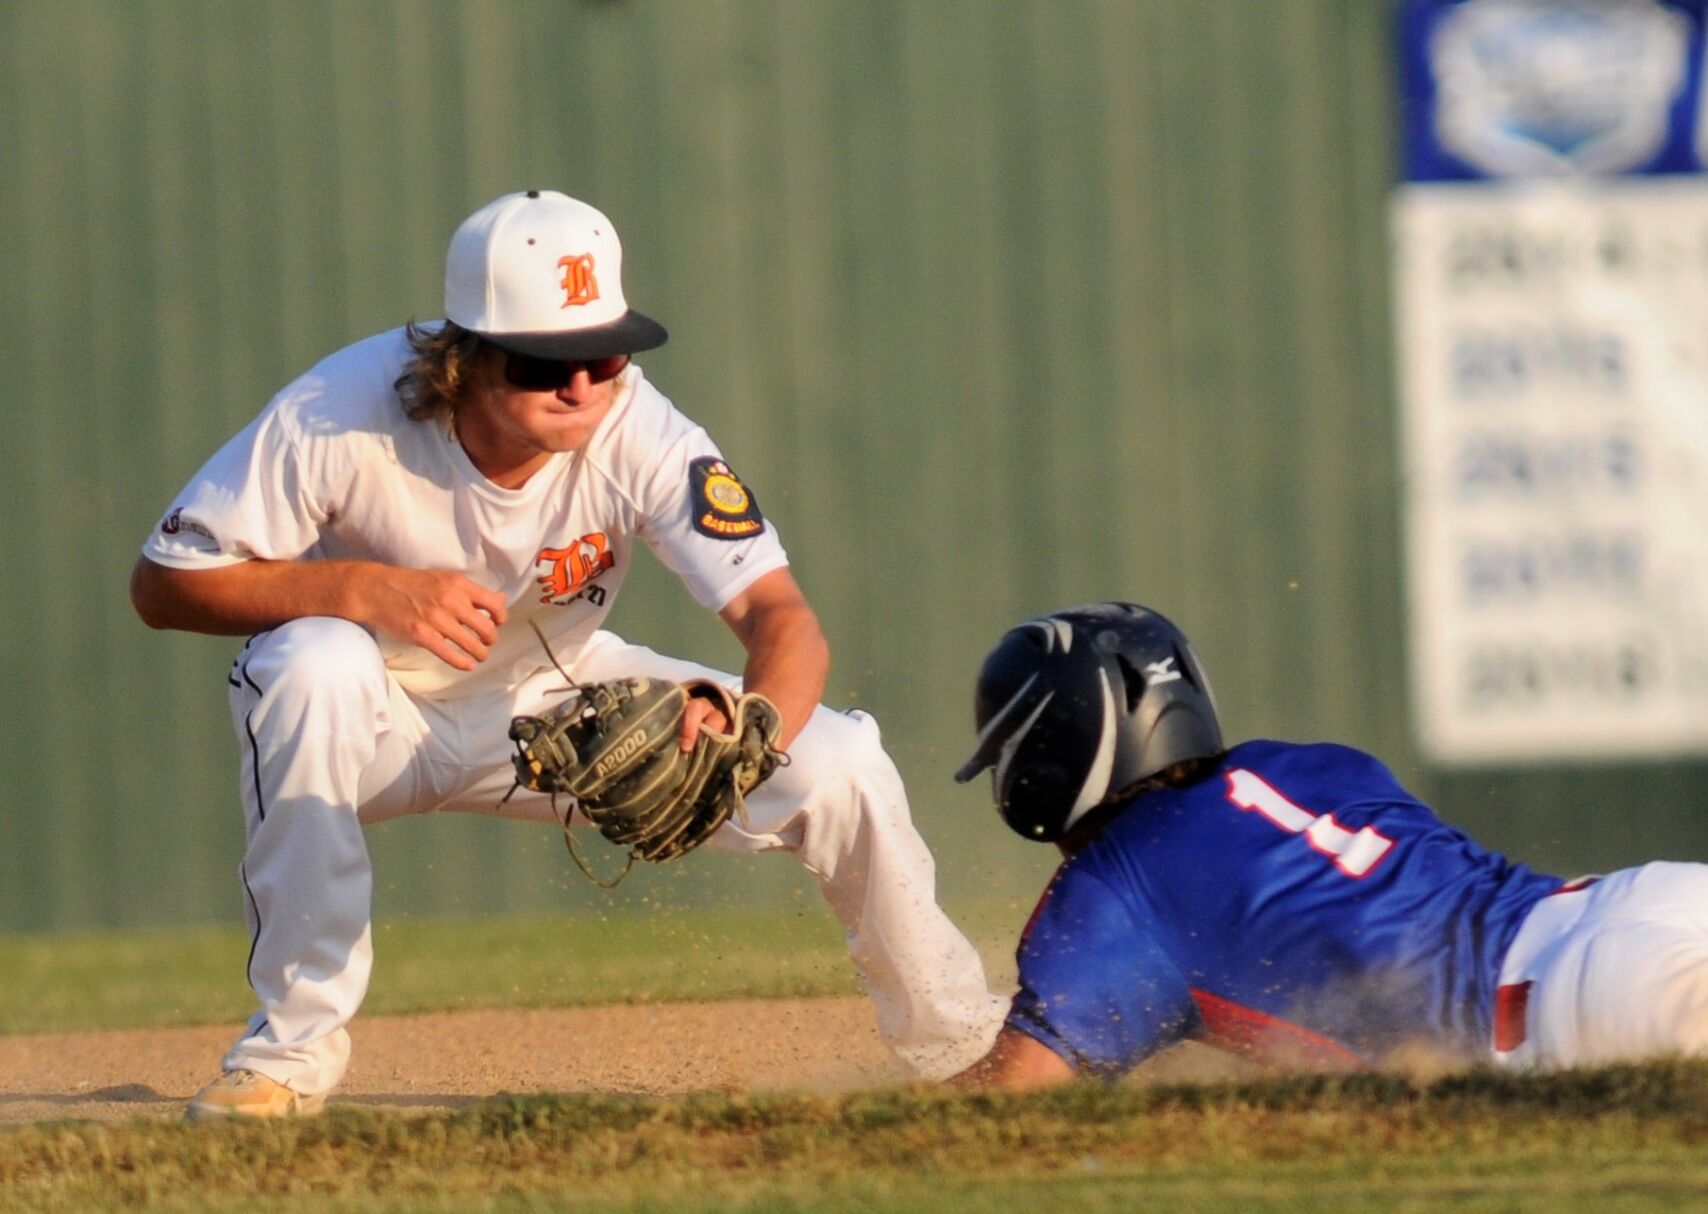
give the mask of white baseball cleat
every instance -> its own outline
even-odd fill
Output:
[[[198,1092],[188,1103],[185,1118],[190,1121],[230,1117],[274,1118],[312,1115],[321,1111],[326,1099],[326,1095],[304,1096],[261,1074],[244,1069],[226,1072]]]

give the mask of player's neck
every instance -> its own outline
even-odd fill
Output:
[[[456,417],[452,423],[453,436],[477,472],[493,485],[506,490],[522,489],[533,475],[550,462],[556,453],[515,439],[485,421],[478,414],[469,413]]]
[[[553,458],[554,452],[537,452],[519,462],[513,458],[484,458],[471,449],[465,446],[470,461],[483,477],[498,487],[507,490],[517,490],[523,488],[531,478]]]
[[[1070,858],[1091,845],[1124,807],[1124,802],[1116,802],[1097,807],[1058,840],[1057,845],[1064,857]]]

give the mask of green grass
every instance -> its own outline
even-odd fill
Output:
[[[274,1211],[777,1210],[1092,1211],[1150,1208],[1183,1211],[1327,1209],[1621,1211],[1703,1208],[1708,1201],[1708,1063],[1662,1063],[1546,1077],[1480,1071],[1425,1083],[1397,1076],[1313,1077],[1160,1088],[1084,1084],[1031,1097],[900,1089],[841,1097],[708,1095],[672,1100],[601,1096],[494,1100],[456,1113],[412,1117],[344,1106],[317,1120],[256,1125],[59,1124],[0,1131],[0,1208],[42,1210],[105,1208]]]
[[[847,995],[858,990],[837,923],[815,897],[759,914],[749,911],[658,910],[648,914],[456,921],[396,919],[375,926],[376,964],[365,1015],[470,1008],[561,1006],[684,1000]],[[0,939],[0,1034],[238,1022],[254,1009],[242,970],[250,941],[241,928],[194,928],[155,931]],[[1014,905],[976,909],[967,924],[997,972],[1012,948]]]
[[[1527,1078],[1483,1071],[1428,1081],[1400,1076],[1300,1077],[1192,1086],[1084,1085],[1027,1097],[900,1088],[841,1097],[708,1094],[673,1100],[597,1095],[497,1099],[453,1112],[412,1114],[339,1104],[324,1118],[277,1124],[192,1126],[154,1121],[37,1123],[0,1129],[0,1211],[119,1209],[268,1212],[637,1211],[931,1211],[945,1214],[1319,1210],[1626,1211],[1708,1209],[1708,1061]],[[378,968],[366,1012],[851,993],[856,989],[836,925],[813,899],[778,913],[659,911],[646,915],[456,922],[396,920],[377,927]],[[250,1008],[240,970],[248,939],[239,930],[202,930],[0,940],[0,1031],[19,1032],[236,1020]],[[998,966],[1022,908],[1003,903],[965,920]]]

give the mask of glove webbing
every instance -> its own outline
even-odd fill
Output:
[[[695,695],[713,700],[730,725],[727,733],[702,725],[700,732],[721,745],[711,746],[698,742],[690,752],[673,751],[686,771],[676,764],[656,769],[654,783],[636,792],[631,801],[645,802],[652,787],[675,782],[679,790],[676,799],[656,805],[648,818],[638,819],[618,805],[590,809],[584,802],[627,775],[621,762],[602,773],[584,770],[566,785],[555,781],[550,789],[550,803],[564,833],[566,848],[579,869],[600,888],[615,888],[633,868],[636,857],[654,862],[672,859],[699,845],[712,831],[697,835],[689,833],[705,826],[705,819],[679,813],[683,805],[699,803],[723,749],[737,744],[750,729],[767,738],[756,756],[737,746],[744,760],[726,774],[726,803],[745,829],[752,829],[744,795],[780,766],[789,764],[790,757],[769,745],[776,722],[776,707],[760,695],[736,697],[726,687],[708,680],[691,680],[682,686],[690,699]],[[596,876],[579,851],[570,826],[571,809],[559,815],[556,795],[561,791],[573,796],[584,817],[612,842],[631,845],[624,870],[608,882]],[[566,751],[563,729],[555,729],[543,719],[533,718],[536,728],[533,738],[517,740],[518,752],[549,750],[560,773],[574,753]],[[562,667],[535,621],[529,621],[549,659],[569,685],[564,689],[582,702],[581,715],[600,715],[604,707],[596,697],[611,694],[597,685],[578,684]],[[648,839],[655,823],[666,820],[677,814],[679,823],[669,835]],[[519,777],[499,804],[507,802],[521,784]],[[633,723],[634,734],[645,733],[644,721]],[[613,825],[627,823],[627,830],[614,830]]]
[[[558,812],[558,788],[554,785],[550,792],[550,804],[554,816],[559,822],[568,852],[577,866],[590,881],[602,888],[616,888],[634,867],[636,856],[633,850],[629,852],[624,869],[608,882],[599,878],[584,860],[573,837],[569,819],[574,809]],[[564,679],[567,685],[563,690],[579,698],[586,712],[593,711],[589,685],[578,683],[562,666],[537,621],[530,619],[529,623],[551,664]],[[542,736],[526,741],[515,739],[519,754],[525,753],[527,746],[548,742],[561,769],[566,758],[563,750],[561,733],[552,734],[544,721],[536,718]],[[499,803],[501,808],[523,784],[518,776]]]
[[[701,843],[712,832],[692,833],[705,826],[705,819],[681,813],[681,806],[699,801],[708,778],[714,777],[719,748],[698,744],[692,752],[671,751],[678,763],[657,770],[655,783],[638,791],[634,799],[643,803],[651,786],[677,783],[677,798],[657,803],[643,818],[614,805],[589,806],[582,799],[623,774],[618,769],[600,780],[574,779],[566,784],[554,781],[546,791],[573,861],[589,879],[602,888],[613,888],[627,876],[637,858],[656,863],[676,858]],[[599,879],[582,854],[569,823],[576,809],[612,843],[631,845],[625,868],[610,881]],[[727,774],[724,789],[732,813],[747,830],[752,826],[744,795],[776,768],[789,762],[789,755],[771,750],[768,759],[746,758]],[[749,721],[762,697],[734,698],[718,687],[723,710],[733,726],[726,734],[702,724],[701,733],[729,745],[749,729],[764,729],[762,722]],[[532,737],[515,739],[519,754],[546,752],[560,762],[571,753],[563,742],[564,732],[542,718],[534,718],[536,730]],[[588,687],[574,684],[569,690],[583,701],[583,712],[594,713]],[[676,815],[675,829],[650,839],[656,824],[670,821]],[[569,795],[574,804],[560,812],[558,793]],[[523,784],[518,778],[499,804],[506,803]]]

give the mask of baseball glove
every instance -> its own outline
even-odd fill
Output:
[[[613,882],[600,881],[583,861],[563,815],[566,843],[577,865],[596,883],[614,887],[639,859],[657,863],[673,859],[700,845],[734,813],[747,826],[746,796],[788,758],[777,747],[781,729],[780,715],[772,701],[756,693],[738,695],[706,679],[683,682],[633,677],[572,687],[572,695],[544,716],[515,716],[508,732],[518,749],[513,761],[518,785],[541,792],[573,798],[576,808],[610,841],[629,850],[628,864]],[[727,733],[701,727],[694,749],[684,753],[679,744],[681,716],[692,697],[710,698],[730,724]]]

